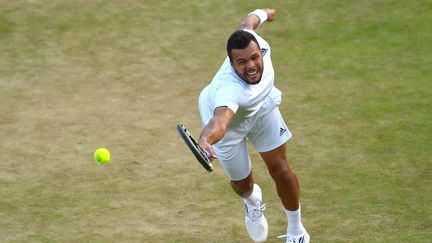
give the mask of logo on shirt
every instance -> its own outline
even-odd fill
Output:
[[[262,54],[263,57],[267,52],[269,50],[265,48],[261,48]]]

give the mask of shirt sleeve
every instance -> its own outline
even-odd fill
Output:
[[[254,31],[249,29],[244,29],[244,31],[251,33],[257,40],[261,48],[269,48],[269,46],[268,42]]]
[[[235,113],[236,113],[239,107],[244,103],[243,90],[240,89],[235,86],[232,86],[228,85],[226,86],[222,86],[217,89],[215,99],[215,108],[220,107],[227,107],[233,111]]]

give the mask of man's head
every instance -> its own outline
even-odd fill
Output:
[[[238,76],[242,79],[249,84],[256,84],[260,82],[262,77],[263,69],[263,59],[261,50],[259,45],[255,37],[251,33],[242,30],[238,30],[233,33],[229,38],[227,44],[227,52],[232,66],[235,70]]]

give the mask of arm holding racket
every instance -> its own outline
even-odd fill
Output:
[[[181,137],[192,152],[195,156],[199,163],[209,172],[213,171],[213,167],[212,162],[216,157],[211,145],[217,142],[223,138],[227,129],[228,125],[232,119],[234,112],[229,109],[225,107],[220,107],[215,110],[213,118],[209,122],[202,132],[198,143],[196,141],[187,129],[183,124],[177,124],[176,128]]]
[[[216,157],[211,145],[217,142],[223,138],[227,129],[229,124],[234,116],[234,112],[227,107],[219,107],[215,109],[213,118],[209,122],[201,133],[198,144],[200,145],[200,147],[211,154],[209,158],[212,162]]]

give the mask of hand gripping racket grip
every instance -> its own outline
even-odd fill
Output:
[[[209,172],[213,171],[213,166],[209,158],[210,158],[211,154],[207,151],[202,149],[195,140],[183,124],[177,124],[176,128],[178,132],[186,144],[195,156],[199,163]]]

